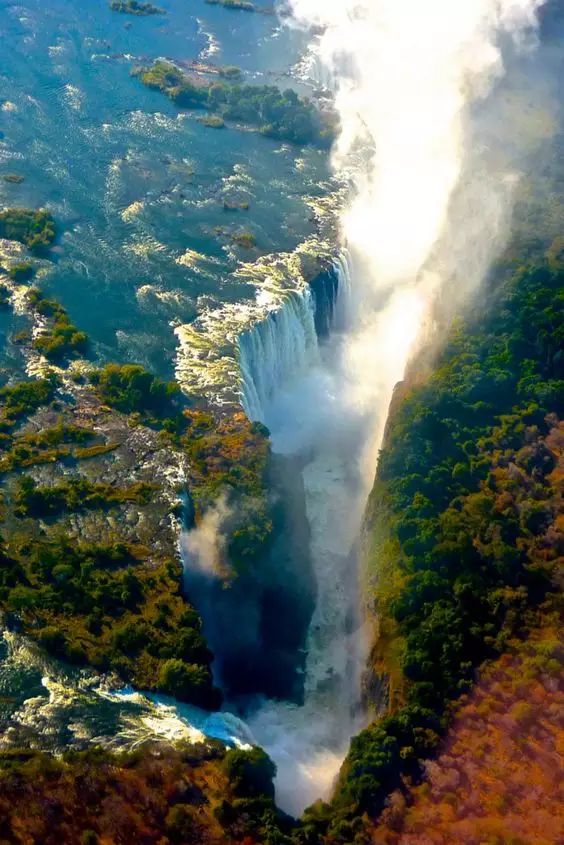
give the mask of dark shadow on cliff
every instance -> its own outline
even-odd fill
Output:
[[[309,554],[310,530],[306,516],[304,491],[300,468],[296,461],[277,455],[272,455],[268,472],[269,506],[273,528],[270,539],[257,565],[238,573],[231,581],[196,571],[188,564],[186,574],[186,589],[204,619],[203,632],[215,655],[214,674],[216,683],[220,685],[231,709],[245,710],[246,701],[258,695],[301,702],[303,698],[303,672],[307,631],[315,605],[316,587]]]

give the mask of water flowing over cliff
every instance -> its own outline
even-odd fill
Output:
[[[265,421],[268,405],[276,396],[277,392],[287,387],[290,382],[320,363],[319,341],[333,331],[345,327],[350,309],[351,283],[350,257],[344,249],[338,256],[333,267],[318,274],[309,285],[288,294],[278,309],[272,311],[262,320],[240,335],[237,342],[241,382],[241,395],[243,408],[251,420]]]
[[[328,331],[338,298],[338,283],[333,266],[338,249],[336,234],[332,226],[339,199],[336,193],[330,197],[327,210],[318,202],[316,207],[325,218],[318,221],[325,237],[315,237],[303,242],[291,253],[267,254],[250,263],[241,265],[235,274],[242,286],[254,291],[254,298],[207,309],[193,323],[178,325],[175,330],[179,345],[175,369],[177,378],[186,393],[204,397],[216,408],[243,406],[253,419],[262,419],[261,403],[265,401],[296,372],[314,360],[318,334],[323,335]]]
[[[242,386],[242,404],[250,419],[264,421],[264,409],[275,393],[293,375],[316,363],[318,352],[318,343],[315,325],[315,301],[309,287],[302,291],[290,293],[280,309],[272,312],[262,321],[238,338],[238,347]]]
[[[306,514],[311,531],[310,554],[317,587],[316,600],[305,645],[303,704],[266,700],[247,718],[254,736],[273,758],[278,766],[277,800],[288,812],[296,813],[320,795],[327,796],[352,734],[362,726],[364,717],[360,705],[360,679],[365,659],[362,612],[359,594],[357,541],[364,501],[367,493],[359,444],[367,441],[373,422],[372,414],[360,414],[352,402],[342,415],[338,409],[351,395],[348,380],[347,332],[353,303],[352,276],[354,272],[350,255],[345,249],[334,262],[334,287],[324,286],[323,294],[317,296],[317,308],[327,329],[317,340],[308,361],[285,373],[260,407],[260,418],[271,429],[273,450],[298,457],[302,467]],[[277,343],[285,339],[280,325]],[[324,295],[333,290],[331,303]]]

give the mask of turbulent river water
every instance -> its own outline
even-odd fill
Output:
[[[302,56],[307,38],[270,15],[234,13],[198,0],[187,9],[182,0],[166,0],[167,17],[133,18],[112,13],[105,3],[58,0],[45,4],[28,0],[0,3],[0,34],[7,48],[0,57],[0,173],[18,173],[24,182],[0,181],[0,204],[49,207],[63,229],[54,262],[43,262],[37,275],[42,288],[62,302],[73,320],[88,333],[98,360],[135,360],[191,386],[208,386],[212,366],[223,367],[250,418],[266,422],[272,429],[274,450],[302,459],[313,566],[319,595],[307,638],[303,706],[263,700],[248,712],[248,724],[227,712],[212,715],[170,700],[120,688],[117,680],[66,667],[6,630],[0,643],[0,718],[4,745],[23,743],[59,750],[95,742],[112,747],[131,747],[148,739],[210,736],[240,744],[261,742],[279,765],[278,792],[283,807],[295,812],[328,788],[359,716],[350,692],[359,664],[354,541],[359,526],[344,519],[352,498],[359,494],[355,431],[343,435],[336,411],[343,372],[340,339],[350,302],[350,264],[335,243],[321,242],[313,211],[334,191],[326,154],[311,148],[293,148],[246,131],[208,129],[130,76],[132,67],[159,57],[239,65],[250,82],[311,90],[291,72]],[[295,255],[312,253],[333,264],[323,312],[298,268]],[[3,380],[19,366],[6,341],[20,318],[2,313],[0,367]],[[257,251],[237,247],[232,236],[243,229],[254,234]],[[304,389],[318,392],[316,415],[308,415],[301,399]],[[226,210],[225,203],[248,206],[236,211]]]
[[[45,267],[40,284],[64,303],[75,323],[88,332],[100,358],[138,360],[169,376],[175,370],[178,346],[173,330],[225,303],[237,304],[254,299],[254,288],[232,272],[259,254],[292,249],[314,232],[309,199],[323,196],[328,175],[327,155],[312,148],[297,149],[246,131],[208,129],[191,116],[181,114],[165,96],[145,88],[130,75],[133,67],[163,56],[185,64],[193,60],[241,66],[249,83],[302,87],[287,75],[303,48],[303,37],[282,26],[274,15],[236,13],[199,1],[169,0],[165,16],[139,18],[112,12],[107,3],[93,0],[77,5],[68,0],[9,2],[0,2],[0,34],[4,46],[0,58],[0,173],[20,173],[26,181],[18,185],[0,180],[0,203],[49,207],[63,228],[56,267]],[[236,245],[231,236],[243,230],[255,235],[257,252]],[[223,202],[248,204],[247,210],[225,211]]]

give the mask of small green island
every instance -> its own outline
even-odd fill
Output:
[[[205,0],[206,3],[210,5],[220,5],[227,9],[248,11],[253,12],[257,11],[256,6],[248,0]]]
[[[32,342],[33,348],[40,352],[52,363],[58,363],[72,355],[85,353],[88,339],[86,334],[78,329],[71,321],[66,311],[58,302],[46,298],[38,288],[31,288],[28,293],[27,298],[30,307],[43,318],[42,330]]]
[[[42,209],[8,208],[0,212],[0,238],[16,241],[25,245],[34,253],[43,253],[51,247],[56,237],[56,231],[55,222],[52,216],[48,211]]]
[[[148,2],[139,2],[139,0],[113,0],[110,4],[110,9],[119,13],[137,16],[149,16],[166,14],[165,10]]]
[[[152,65],[135,68],[133,72],[146,87],[165,93],[179,108],[207,110],[212,115],[202,120],[207,125],[218,129],[226,121],[256,130],[266,137],[299,145],[312,145],[322,148],[329,148],[334,138],[335,127],[331,115],[322,112],[311,102],[290,89],[283,91],[274,86],[261,86],[234,84],[223,81],[211,80],[203,75],[185,72],[170,62],[159,60]]]
[[[217,115],[206,115],[199,118],[199,122],[205,126],[209,128],[221,129],[225,127],[225,122],[221,116]]]
[[[20,174],[11,172],[3,175],[2,180],[10,184],[20,184],[25,181],[25,177]]]
[[[253,12],[265,14],[274,14],[274,6],[258,6],[249,0],[204,0],[209,5],[219,5],[230,10]]]

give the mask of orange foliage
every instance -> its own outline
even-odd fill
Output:
[[[233,798],[231,787],[221,764],[221,754],[211,749],[193,747],[184,752],[161,746],[131,755],[110,755],[99,750],[58,761],[44,754],[25,751],[5,754],[0,757],[0,842],[21,845],[131,845],[253,845],[257,839],[236,825],[227,830],[218,820],[214,811],[223,800]]]
[[[427,763],[425,782],[403,795],[398,791],[392,796],[373,836],[374,845],[518,845],[553,845],[564,842],[564,769],[562,765],[564,746],[564,678],[561,646],[557,637],[557,619],[549,618],[544,627],[534,632],[525,643],[514,643],[513,653],[504,655],[485,670],[474,691],[459,702],[452,725],[437,760]]]

